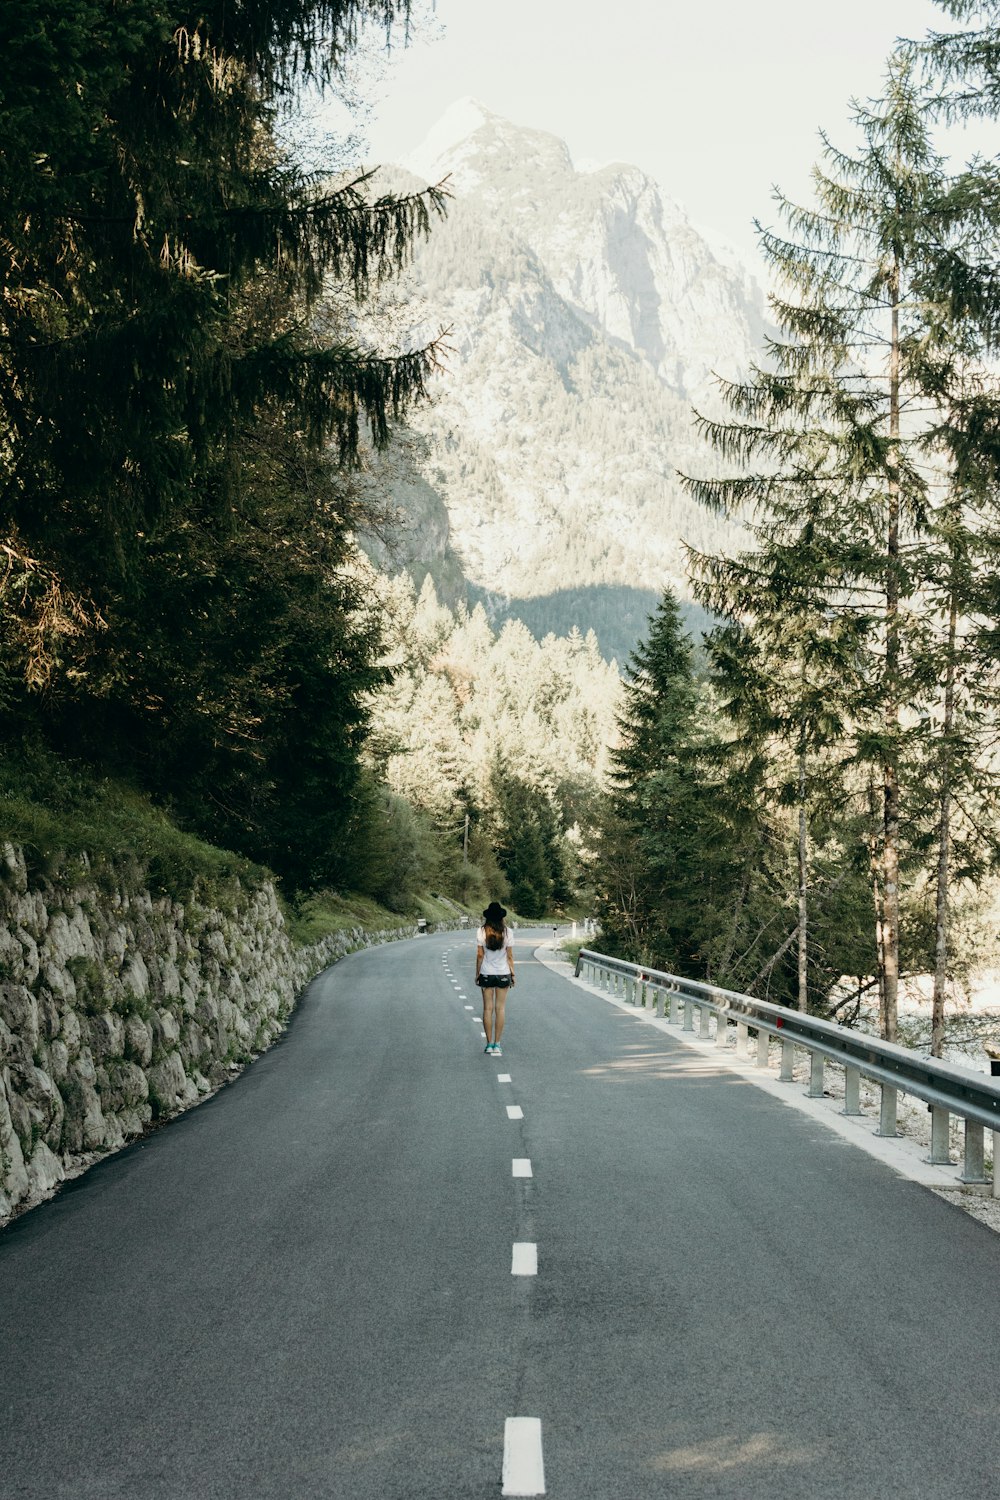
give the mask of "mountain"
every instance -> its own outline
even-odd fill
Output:
[[[406,290],[407,336],[422,341],[445,326],[450,350],[430,404],[413,415],[409,456],[395,459],[394,494],[409,519],[397,556],[417,574],[425,565],[448,593],[463,573],[469,597],[484,598],[495,615],[520,614],[535,629],[586,629],[605,616],[598,634],[606,650],[628,651],[667,582],[687,594],[683,543],[716,551],[733,531],[686,498],[676,473],[710,462],[693,428],[692,402],[704,411],[718,409],[713,375],[739,376],[758,352],[766,329],[766,297],[748,269],[693,228],[682,208],[636,167],[617,163],[586,171],[575,167],[565,143],[549,133],[520,127],[468,99],[453,107],[411,158],[389,174],[393,187],[447,178],[453,197],[447,218],[418,250]]]

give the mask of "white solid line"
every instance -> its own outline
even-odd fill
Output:
[[[527,1158],[514,1158],[512,1161],[512,1176],[515,1178],[531,1178],[533,1174],[531,1161]]]
[[[502,1495],[518,1497],[540,1496],[545,1494],[544,1468],[540,1419],[528,1417],[511,1417],[505,1423],[502,1481]]]
[[[508,1105],[506,1108],[508,1118],[513,1120],[524,1118],[522,1107],[518,1105]]]
[[[509,1083],[512,1081],[511,1074],[507,1073],[501,1073],[497,1075],[497,1081],[501,1083]]]
[[[538,1271],[537,1244],[530,1242],[514,1242],[512,1246],[512,1254],[511,1275],[536,1276]]]

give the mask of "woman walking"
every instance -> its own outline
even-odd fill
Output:
[[[501,1056],[500,1040],[504,1027],[506,990],[515,984],[513,945],[512,935],[505,922],[506,910],[494,900],[483,912],[483,925],[477,932],[476,983],[483,990],[483,1026],[486,1037],[485,1053],[494,1056]]]

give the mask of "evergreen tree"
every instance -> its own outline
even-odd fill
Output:
[[[940,321],[950,337],[935,351],[926,371],[943,414],[937,441],[947,454],[955,479],[937,510],[925,562],[942,627],[940,699],[930,765],[937,792],[936,820],[935,965],[931,1051],[940,1056],[944,1045],[944,1011],[950,955],[951,871],[976,882],[997,852],[991,815],[996,801],[990,742],[995,733],[995,692],[1000,654],[996,649],[1000,613],[995,581],[997,568],[1000,405],[994,381],[983,376],[1000,347],[1000,287],[997,283],[995,246],[1000,224],[998,160],[977,158],[950,182],[939,209],[958,228],[925,273],[926,295],[940,308]],[[947,119],[996,118],[1000,110],[1000,9],[995,0],[938,0],[945,12],[968,29],[934,34],[915,50],[937,87],[937,108]]]
[[[30,2],[0,18],[5,77],[0,112],[0,261],[6,292],[0,312],[0,541],[9,565],[0,578],[0,703],[17,726],[39,727],[55,744],[130,768],[195,823],[300,879],[322,878],[349,821],[377,645],[345,570],[357,505],[336,466],[353,460],[363,423],[380,444],[393,418],[424,388],[434,349],[380,352],[361,341],[351,307],[397,268],[443,203],[439,192],[369,199],[365,178],[331,183],[303,170],[275,142],[279,102],[303,81],[334,85],[363,21],[405,15],[405,0],[296,0],[186,12],[152,0],[125,7]]]
[[[713,859],[709,853],[713,832],[699,771],[698,697],[693,677],[691,640],[684,634],[678,601],[667,591],[650,621],[648,637],[635,650],[625,673],[622,709],[617,718],[619,740],[612,753],[611,792],[597,847],[594,871],[602,933],[613,946],[632,957],[680,973],[702,973],[706,965],[699,938],[704,934],[703,912]]]
[[[801,209],[779,200],[794,239],[763,231],[762,244],[785,289],[772,301],[784,338],[770,345],[771,369],[756,369],[747,382],[723,387],[732,419],[701,424],[722,457],[739,468],[733,477],[689,482],[700,498],[723,509],[747,504],[756,517],[755,552],[731,571],[708,568],[717,606],[726,594],[729,608],[774,646],[786,608],[802,634],[797,649],[798,706],[787,719],[802,769],[809,742],[844,730],[844,749],[863,786],[867,767],[878,780],[879,826],[871,848],[883,1035],[895,1037],[900,960],[902,803],[916,759],[914,722],[928,698],[924,603],[910,553],[926,528],[933,484],[940,483],[941,452],[934,448],[939,412],[928,388],[927,343],[940,325],[926,298],[926,267],[936,258],[949,221],[942,217],[944,171],[930,144],[926,101],[914,82],[911,59],[899,53],[890,62],[883,100],[855,111],[863,145],[854,158],[825,143],[826,170],[815,171],[817,207]],[[824,663],[817,701],[810,664],[821,650]],[[810,717],[810,695],[820,714]]]
[[[490,817],[492,840],[498,864],[509,886],[510,900],[519,914],[529,918],[540,918],[547,914],[553,894],[553,872],[548,855],[546,835],[547,803],[543,794],[534,790],[524,781],[508,772],[501,760],[496,760],[491,778],[494,794]]]

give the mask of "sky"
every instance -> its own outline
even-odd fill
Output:
[[[368,160],[397,161],[407,157],[449,105],[467,95],[521,125],[548,130],[566,140],[577,164],[622,160],[642,167],[687,209],[693,221],[746,250],[754,247],[753,219],[775,222],[771,193],[776,182],[794,200],[808,196],[810,168],[819,155],[821,125],[839,143],[852,143],[849,101],[878,93],[887,55],[897,36],[921,37],[929,27],[948,29],[948,19],[931,0],[839,0],[823,6],[806,0],[563,0],[414,0],[418,18],[414,38],[369,80]]]

